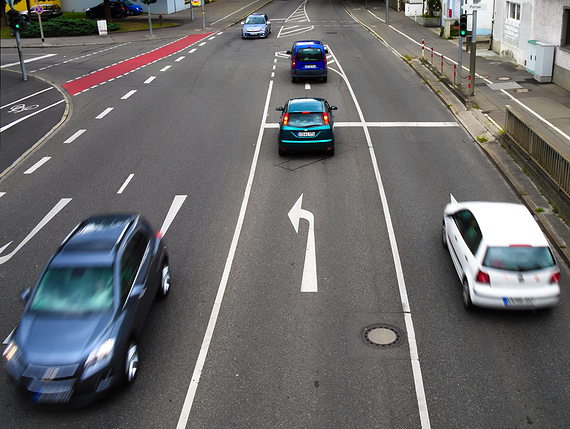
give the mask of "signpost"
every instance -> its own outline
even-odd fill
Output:
[[[38,4],[37,3],[38,0],[36,0],[36,6],[33,8],[34,10],[38,16],[38,21],[40,29],[40,34],[42,41],[42,43],[45,43],[44,33],[43,30],[43,26],[41,16],[44,10],[42,6]]]

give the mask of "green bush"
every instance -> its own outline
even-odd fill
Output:
[[[45,37],[66,37],[87,35],[94,34],[98,34],[98,30],[96,21],[88,19],[82,19],[59,17],[43,21],[43,31]],[[21,32],[21,36],[27,38],[36,38],[40,37],[40,31],[39,24],[33,21],[28,23],[27,28]],[[107,23],[108,30],[112,31],[120,29],[120,24],[114,23]]]

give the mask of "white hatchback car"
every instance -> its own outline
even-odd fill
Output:
[[[451,203],[447,204],[444,211],[442,238],[444,246],[448,249],[452,260],[463,286],[463,300],[465,307],[476,306],[505,309],[522,309],[545,308],[557,305],[560,299],[560,289],[559,285],[560,273],[552,252],[544,235],[528,209],[520,204],[488,202],[457,202],[451,195]]]

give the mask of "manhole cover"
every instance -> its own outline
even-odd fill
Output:
[[[511,79],[510,77],[499,77],[498,80],[503,81],[507,81]]]
[[[364,341],[368,344],[375,347],[388,347],[400,344],[402,336],[401,332],[396,328],[392,326],[384,324],[374,324],[363,329],[362,334]]]
[[[525,88],[521,88],[514,90],[518,93],[529,93],[530,91],[529,89]]]

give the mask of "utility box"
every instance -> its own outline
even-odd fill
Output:
[[[555,45],[534,40],[529,40],[528,50],[526,62],[526,69],[534,75],[534,79],[539,82],[551,82],[552,80]]]

